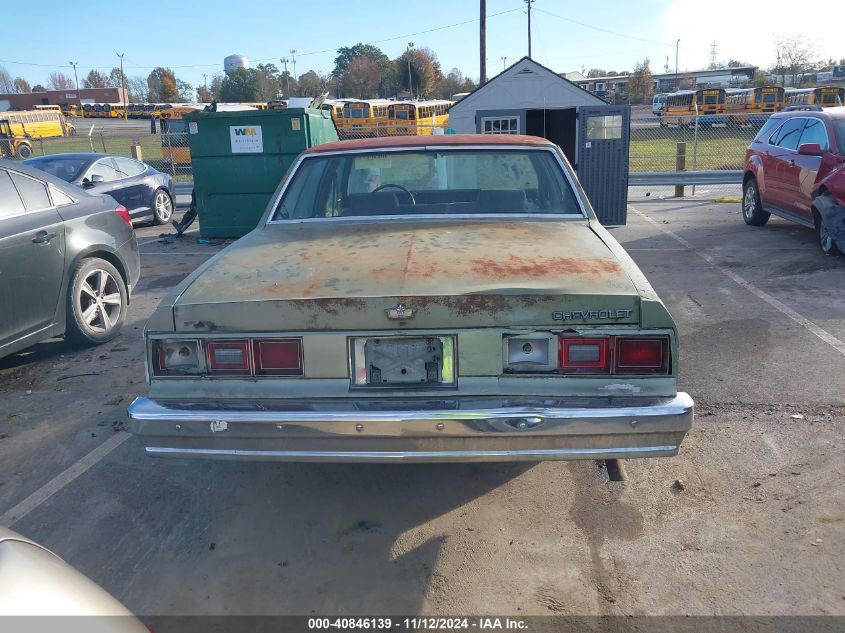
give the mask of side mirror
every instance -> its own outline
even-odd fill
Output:
[[[798,148],[798,152],[800,155],[815,156],[821,156],[823,153],[821,146],[817,143],[807,143],[801,144]]]
[[[96,184],[105,182],[104,181],[104,177],[103,176],[98,174],[95,174],[91,176],[91,180],[92,184]]]
[[[93,187],[94,183],[86,177],[82,179],[82,187],[87,189]]]

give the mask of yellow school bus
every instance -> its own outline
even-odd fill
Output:
[[[447,100],[425,100],[423,101],[399,101],[391,103],[388,107],[388,127],[390,135],[432,135],[435,128],[445,128],[448,123],[448,109],[454,102]]]
[[[697,121],[699,125],[708,126],[725,122],[724,114],[726,110],[726,91],[722,88],[709,88],[696,90],[684,90],[669,94],[666,98],[664,109],[660,117],[660,126],[678,125],[682,127],[695,125]]]
[[[173,106],[169,104],[157,104],[154,114],[160,121],[160,130],[162,159],[167,163],[171,163],[175,165],[188,165],[191,161],[188,139],[188,124],[182,119],[183,115],[195,112],[203,109],[202,105],[183,105]]]
[[[34,111],[0,112],[0,138],[4,148],[3,153],[22,159],[29,158],[32,153],[32,140],[37,139],[45,139],[73,135],[76,130],[60,111],[52,110],[32,110]]]
[[[824,107],[841,106],[845,103],[845,88],[841,87],[824,86],[811,88],[788,90],[786,94],[786,105],[790,106],[797,105],[816,105]]]
[[[336,104],[332,111],[334,122],[340,138],[356,138],[376,136],[382,136],[386,134],[385,128],[388,123],[388,108],[392,101],[385,99],[374,99],[370,100],[347,100],[340,104]]]
[[[782,110],[785,105],[785,93],[784,88],[777,86],[765,86],[761,87],[740,89],[726,89],[726,113],[734,115],[731,120],[739,124],[761,125],[767,120],[769,115]]]

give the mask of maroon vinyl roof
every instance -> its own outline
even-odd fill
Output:
[[[396,136],[372,138],[366,138],[328,143],[315,146],[305,151],[306,154],[352,150],[437,146],[486,145],[514,146],[533,147],[554,145],[549,140],[534,136],[514,135],[456,134],[454,135]]]

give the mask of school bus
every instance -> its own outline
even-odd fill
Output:
[[[32,140],[69,136],[75,133],[75,127],[67,121],[61,111],[49,110],[35,110],[31,111],[5,112],[0,113],[0,143],[3,155],[14,156],[20,159],[29,158],[32,154]]]
[[[203,109],[202,105],[184,105],[174,106],[170,104],[156,104],[152,114],[160,120],[160,131],[162,159],[167,163],[171,163],[175,165],[187,165],[191,163],[190,151],[188,141],[188,123],[182,119],[183,115],[195,112]]]
[[[448,123],[448,110],[454,102],[447,100],[425,100],[423,101],[403,101],[393,102],[388,108],[388,126],[390,135],[433,135],[435,127],[445,127]]]
[[[740,89],[726,89],[726,112],[736,116],[732,119],[740,124],[761,125],[767,120],[769,115],[782,110],[785,105],[785,93],[784,88],[777,86],[765,86],[761,87]]]
[[[37,111],[61,111],[61,107],[58,105],[33,105],[33,109]]]
[[[842,106],[845,102],[845,88],[841,87],[823,86],[811,88],[787,90],[786,97],[786,105],[790,106],[795,105],[816,105],[824,107],[837,106]]]
[[[724,114],[726,110],[726,91],[722,88],[708,88],[696,90],[684,90],[669,94],[666,99],[666,103],[660,119],[660,126],[665,127],[669,125],[690,126],[697,124],[707,126],[725,122]]]
[[[363,136],[382,136],[386,134],[385,128],[388,122],[388,108],[392,101],[385,99],[374,99],[370,100],[346,100],[342,103],[334,104],[332,111],[334,122],[340,138],[359,138]]]

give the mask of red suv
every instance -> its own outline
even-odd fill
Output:
[[[845,250],[845,106],[824,109],[785,111],[772,115],[763,126],[747,150],[743,183],[743,218],[747,224],[758,226],[765,224],[772,214],[814,229],[818,232],[821,249],[827,254],[836,255]]]

